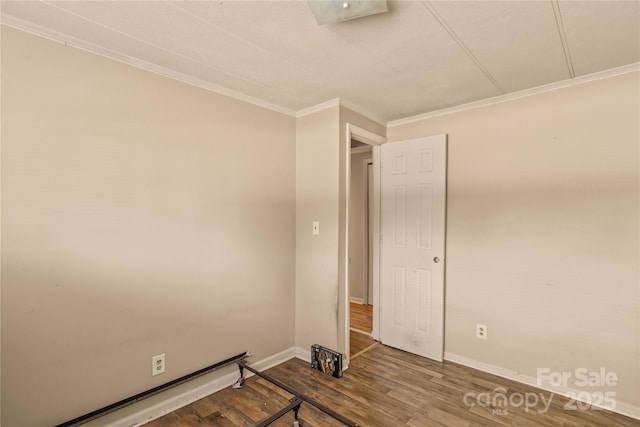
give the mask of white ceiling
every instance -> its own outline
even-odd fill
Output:
[[[84,1],[1,1],[2,23],[88,48],[102,54],[227,94],[291,113],[337,98],[344,99],[383,122],[443,109],[640,62],[640,1],[388,1],[390,12],[331,25],[318,25],[306,1]]]

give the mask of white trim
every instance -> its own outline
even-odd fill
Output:
[[[344,160],[345,186],[344,190],[345,192],[344,245],[343,250],[344,275],[343,279],[344,293],[344,300],[338,299],[338,340],[339,346],[341,341],[340,336],[341,332],[344,343],[344,353],[343,361],[349,361],[351,352],[350,345],[350,305],[349,301],[350,293],[350,249],[349,244],[350,224],[351,170],[351,151],[350,147],[353,134],[352,124],[346,123],[345,129],[346,133],[345,138],[345,155]],[[344,308],[344,325],[340,325],[340,308],[341,304]]]
[[[553,91],[595,81],[617,76],[624,74],[640,71],[640,62],[615,68],[553,83],[494,97],[456,106],[388,122],[386,127],[399,126],[415,122],[464,111],[509,101]]]
[[[3,13],[0,17],[1,24],[42,37],[49,40],[67,45],[123,63],[152,73],[157,74],[228,97],[293,117],[297,116],[296,111],[217,85],[210,82],[207,82],[173,70],[105,48],[84,40],[40,26]]]
[[[372,145],[372,161],[374,169],[374,223],[373,234],[374,266],[379,264],[378,256],[379,252],[379,186],[375,179],[380,176],[380,145],[386,142],[387,138],[346,122],[345,159],[345,228],[344,251],[344,278],[345,294],[344,301],[339,301],[339,304],[344,304],[345,316],[344,325],[338,325],[339,334],[343,334],[345,344],[344,365],[348,367],[350,352],[349,292],[350,294],[349,281],[349,213],[351,178],[351,155],[350,142],[353,137],[361,142]],[[376,268],[374,268],[373,286],[374,296],[373,321],[373,339],[379,339],[379,327],[378,323],[379,309],[378,285],[379,275]]]
[[[311,348],[305,350],[304,348],[300,347],[295,347],[295,357],[306,362],[311,363]]]
[[[306,116],[315,113],[331,108],[340,106],[340,102],[341,102],[339,98],[334,98],[334,99],[312,106],[301,110],[299,110],[295,113],[295,117],[298,118]]]
[[[372,147],[367,145],[368,146],[361,146],[353,148],[351,148],[351,152],[352,156],[354,154],[367,153],[372,151]]]
[[[298,118],[330,108],[341,105],[382,124],[385,120],[376,120],[374,115],[355,105],[339,98],[334,99],[300,110],[294,110],[278,105],[208,82],[190,76],[140,59],[111,50],[79,38],[66,34],[5,14],[0,14],[0,24],[19,30],[59,43],[67,45],[150,72],[160,75],[241,101],[290,116]]]
[[[380,341],[380,285],[380,260],[381,214],[381,146],[374,146],[372,162],[373,166],[373,190],[374,198],[373,203],[374,217],[372,242],[373,246],[373,302],[372,325],[372,338],[377,341]]]
[[[364,300],[363,298],[351,297],[349,299],[350,303],[356,303],[354,304],[364,305]]]
[[[232,385],[239,377],[238,371],[234,371],[173,397],[164,400],[158,403],[146,407],[142,407],[132,414],[106,424],[106,427],[131,427],[140,426],[192,403],[207,396]],[[288,349],[269,357],[255,363],[251,363],[252,367],[260,371],[265,370],[296,357],[297,348],[292,347]],[[143,406],[145,401],[143,400],[129,407]],[[255,374],[245,371],[245,377],[248,378]],[[114,416],[111,413],[109,417]]]
[[[405,118],[389,121],[383,120],[376,115],[344,99],[338,98],[307,108],[299,110],[294,110],[278,105],[208,82],[108,49],[87,41],[5,14],[0,14],[0,20],[1,24],[92,53],[188,84],[263,108],[298,118],[329,108],[337,106],[342,106],[386,126],[398,126],[445,115],[504,102],[560,89],[633,72],[640,72],[640,63],[631,64],[582,76],[495,97]]]
[[[302,117],[321,111],[338,106],[341,106],[350,110],[380,124],[386,123],[386,120],[382,120],[374,114],[342,98],[335,98],[328,101],[297,111],[294,117]]]
[[[350,330],[350,331],[354,332],[371,337],[372,337],[372,333],[371,332],[367,332],[356,328],[351,327]]]
[[[363,116],[380,124],[384,124],[388,121],[382,119],[375,114],[370,112],[359,106],[347,100],[340,98],[339,97],[340,105],[354,112]]]
[[[355,139],[360,142],[365,143],[369,145],[375,146],[383,144],[387,142],[387,138],[376,134],[372,132],[354,125],[350,123],[347,123],[347,141],[349,144],[351,139]]]
[[[367,261],[363,263],[363,276],[365,279],[363,293],[363,302],[368,305],[370,300],[373,305],[373,273],[375,267],[375,261],[373,255],[373,242],[374,238],[373,233],[368,232],[375,230],[375,221],[373,221],[374,211],[375,192],[373,164],[373,147],[371,147],[371,157],[362,160],[362,165],[363,179],[366,194],[363,212],[363,222],[366,226],[365,233],[365,249],[363,257]],[[371,181],[369,181],[369,165],[371,165]],[[371,251],[371,259],[368,258]],[[373,272],[370,277],[369,271]],[[371,283],[371,289],[368,288]],[[369,197],[370,193],[373,197]]]
[[[531,376],[522,374],[502,367],[482,362],[449,352],[445,352],[444,357],[446,361],[452,362],[508,379],[540,389],[579,401],[583,401],[576,398],[581,391],[566,387],[560,387],[549,384],[545,384],[539,385],[537,379]],[[593,405],[625,416],[640,420],[640,407],[627,403],[617,401],[615,409],[610,408],[594,404]],[[587,404],[592,402],[583,402]]]
[[[114,51],[84,40],[5,14],[1,14],[0,23],[7,26],[36,35],[55,42],[67,45],[141,69],[210,91],[254,105],[290,116],[298,118],[337,106],[343,106],[382,124],[384,120],[375,119],[375,115],[367,112],[363,109],[347,101],[337,98],[300,110],[294,110],[259,99],[212,83],[204,81],[140,59]]]

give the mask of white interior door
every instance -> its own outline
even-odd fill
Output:
[[[446,178],[446,135],[435,136],[390,143],[382,145],[381,196],[380,325],[380,340],[384,344],[439,361],[443,361],[444,337],[444,293]]]

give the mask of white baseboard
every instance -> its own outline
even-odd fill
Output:
[[[305,349],[300,347],[295,347],[295,357],[306,362],[311,363],[311,351],[309,347],[309,349]]]
[[[362,305],[364,305],[364,300],[363,298],[351,297],[349,298],[350,302]]]
[[[259,371],[263,371],[269,369],[278,365],[295,357],[296,349],[294,346],[281,352],[255,363],[251,363],[251,367]]]
[[[561,387],[548,384],[544,384],[539,385],[537,379],[531,376],[522,374],[502,367],[478,361],[462,356],[445,351],[444,358],[445,360],[456,363],[524,384],[556,394],[589,404],[575,397],[579,395],[580,390],[573,389],[568,387]],[[628,403],[617,401],[614,409],[604,406],[594,404],[592,405],[636,419],[640,419],[640,406],[636,406]]]
[[[368,336],[372,337],[372,332],[368,332],[357,329],[352,327],[350,330],[351,331]]]
[[[235,383],[239,376],[239,372],[233,372],[222,376],[202,385],[187,391],[179,395],[166,399],[161,402],[142,409],[132,414],[107,424],[106,427],[133,427],[140,426],[151,421],[223,389]],[[260,371],[265,370],[296,357],[298,348],[293,347],[251,364],[251,366]],[[255,375],[245,370],[245,379]]]

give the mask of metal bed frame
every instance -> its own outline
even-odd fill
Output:
[[[293,427],[300,427],[299,413],[302,402],[307,403],[313,406],[345,425],[351,427],[361,427],[358,423],[354,422],[320,403],[276,379],[253,368],[247,365],[244,359],[236,362],[240,372],[240,377],[232,387],[237,389],[241,388],[245,380],[244,373],[245,369],[262,378],[293,395],[294,395],[289,404],[271,416],[260,422],[256,427],[264,427],[269,425],[291,411],[294,415]]]
[[[302,403],[308,403],[316,408],[349,427],[360,427],[360,425],[339,414],[325,406],[277,380],[247,365],[245,359],[251,356],[250,352],[246,351],[169,382],[117,402],[58,425],[55,427],[76,427],[125,407],[196,378],[214,371],[222,367],[237,363],[240,371],[240,378],[233,384],[232,388],[241,388],[245,380],[244,375],[245,369],[281,388],[294,396],[285,407],[259,423],[257,427],[266,427],[292,410],[294,417],[293,427],[300,427],[301,423],[298,416]]]

